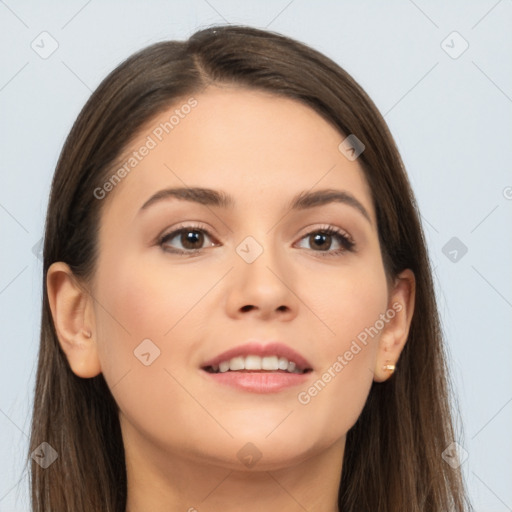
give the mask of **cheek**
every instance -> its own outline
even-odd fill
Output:
[[[316,348],[316,353],[323,356],[318,358],[322,363],[317,372],[317,379],[308,387],[301,390],[297,397],[299,404],[309,411],[309,417],[314,418],[315,428],[326,429],[334,436],[341,431],[345,432],[355,423],[361,412],[372,384],[378,345],[383,326],[381,316],[386,313],[387,301],[387,285],[383,268],[376,261],[371,265],[366,264],[359,272],[356,266],[348,272],[342,271],[334,279],[332,273],[328,279],[315,279],[315,284],[304,288],[310,307],[318,316],[311,315],[309,332],[313,333],[310,338],[310,344]]]
[[[173,276],[163,275],[158,266],[133,261],[126,257],[115,264],[105,261],[98,273],[98,300],[95,306],[97,323],[99,356],[104,377],[122,413],[142,430],[144,426],[151,425],[156,429],[164,429],[166,416],[165,407],[171,404],[179,409],[184,397],[179,387],[166,370],[172,370],[172,363],[181,365],[185,356],[175,338],[182,324],[181,320],[204,292],[198,284],[184,278],[184,273],[174,272]]]
[[[148,257],[125,257],[114,264],[105,261],[102,272],[97,272],[105,311],[108,315],[104,317],[106,324],[117,330],[123,326],[125,335],[129,334],[133,342],[147,338],[161,339],[198,303],[211,285],[212,279],[201,279],[202,274],[184,266],[174,266],[166,260],[166,256],[158,253],[158,249],[154,247]]]
[[[109,261],[106,257],[98,267],[97,280],[98,299],[95,304],[99,347],[99,355],[103,373],[114,394],[120,388],[129,388],[136,394],[144,390],[169,388],[169,377],[164,370],[187,365],[192,354],[190,348],[200,337],[199,331],[204,312],[198,305],[218,277],[194,271],[191,266],[174,267],[170,273],[170,264],[155,249],[146,260],[125,256]],[[123,385],[116,386],[122,379]]]
[[[378,321],[381,314],[385,312],[388,302],[386,277],[382,266],[377,260],[371,261],[362,260],[351,267],[344,267],[334,272],[318,273],[314,278],[305,282],[301,292],[307,299],[307,303],[317,315],[318,329],[314,330],[326,341],[330,353],[347,350],[352,340],[372,326]],[[314,316],[310,315],[310,322],[314,322]]]

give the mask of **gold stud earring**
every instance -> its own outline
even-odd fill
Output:
[[[389,365],[390,361],[386,361],[386,363],[387,364],[383,365],[383,370],[388,371],[392,374],[395,370],[396,366],[394,364],[390,364]]]

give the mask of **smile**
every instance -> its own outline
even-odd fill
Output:
[[[278,357],[277,355],[261,357],[256,355],[250,355],[246,356],[237,356],[214,365],[205,367],[205,371],[212,373],[239,372],[259,371],[260,372],[282,372],[298,374],[303,374],[311,370],[307,368],[301,368],[294,361],[290,361],[284,357]]]

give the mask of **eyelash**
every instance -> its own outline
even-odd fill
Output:
[[[334,226],[326,225],[305,234],[300,240],[310,236],[313,234],[334,235],[338,240],[342,248],[336,250],[320,251],[316,251],[311,248],[306,250],[319,253],[320,257],[331,257],[338,256],[346,252],[355,252],[355,243],[351,237]],[[201,232],[205,234],[210,238],[214,238],[202,225],[197,225],[181,226],[170,233],[160,236],[158,240],[158,244],[165,252],[169,252],[175,254],[180,254],[188,256],[193,256],[205,249],[197,249],[183,250],[172,248],[164,247],[165,243],[183,232]]]

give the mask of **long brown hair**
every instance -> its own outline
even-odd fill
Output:
[[[386,123],[370,98],[346,71],[316,50],[282,35],[243,26],[216,26],[194,33],[188,40],[156,43],[129,57],[107,76],[91,96],[77,118],[64,145],[54,174],[47,214],[44,244],[42,323],[31,432],[30,453],[45,441],[58,452],[58,459],[45,470],[33,461],[30,474],[33,512],[125,512],[127,488],[124,451],[116,403],[102,375],[88,379],[78,378],[71,370],[57,339],[47,296],[46,277],[49,266],[58,260],[68,263],[77,278],[85,282],[93,275],[99,249],[97,236],[102,204],[92,192],[106,182],[124,149],[146,123],[184,96],[196,93],[213,83],[227,83],[267,91],[305,103],[334,125],[344,137],[354,133],[366,148],[358,158],[372,192],[385,271],[390,279],[408,267],[416,275],[416,303],[408,338],[394,376],[384,383],[373,383],[361,416],[347,434],[338,507],[342,512],[431,512],[464,511],[470,509],[459,468],[453,468],[443,460],[442,453],[456,437],[452,420],[450,387],[430,264],[417,206],[399,154]]]

